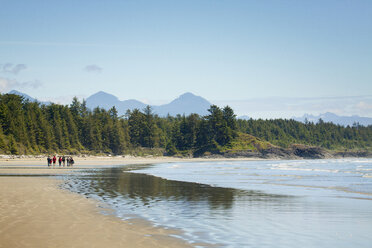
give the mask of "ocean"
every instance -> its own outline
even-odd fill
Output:
[[[87,170],[65,178],[64,188],[102,202],[111,208],[116,216],[125,220],[136,218],[146,219],[156,226],[181,230],[180,234],[174,235],[199,247],[336,247],[372,247],[372,159],[335,159],[333,160],[281,160],[198,162],[170,163],[142,165],[126,165],[103,169]]]

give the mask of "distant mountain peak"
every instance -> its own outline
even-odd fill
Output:
[[[179,98],[186,98],[195,97],[199,97],[194,94],[190,92],[187,92],[179,96]]]
[[[335,114],[330,112],[327,112],[323,114],[320,116],[329,117],[333,117],[331,118],[335,117],[339,117]]]
[[[118,99],[115,95],[102,91],[100,91],[90,96],[91,97],[101,97],[110,98],[118,100]]]
[[[20,96],[27,100],[29,100],[31,102],[37,102],[37,99],[34,98],[30,96],[29,95],[19,91],[15,90],[12,90],[8,92],[8,94],[12,94]]]
[[[8,94],[12,94],[24,97],[24,98],[29,100],[32,101],[36,101],[36,99],[32,97],[25,93],[15,90],[12,90],[8,92]]]
[[[187,92],[186,92],[168,104],[166,104],[159,106],[154,107],[154,112],[162,116],[167,116],[165,115],[169,114],[174,116],[178,114],[183,114],[188,115],[192,113],[196,113],[200,115],[205,115],[209,111],[207,111],[211,104],[211,103],[202,97],[194,95],[193,93]]]
[[[25,95],[26,95],[26,94],[16,90],[12,90],[7,93],[9,94],[22,95],[20,94]]]
[[[31,102],[38,102],[42,104],[47,105],[51,104],[51,102],[49,101],[45,102],[41,102],[25,93],[15,90],[12,90],[8,92],[8,94],[12,94],[20,96],[27,100]]]
[[[174,116],[178,114],[187,114],[196,113],[204,116],[207,112],[207,110],[211,104],[205,99],[190,92],[186,92],[175,99],[169,103],[158,106],[152,106],[154,113],[155,113],[161,116],[165,116],[169,114]],[[125,114],[127,110],[140,109],[140,110],[146,107],[146,104],[134,99],[132,99],[121,101],[115,96],[105,92],[100,91],[87,98],[87,105],[90,109],[94,109],[95,107],[99,107],[107,109],[112,108],[110,107],[115,106],[120,114]]]
[[[93,95],[113,95],[104,91],[99,91]]]
[[[120,103],[119,99],[115,96],[111,94],[107,93],[103,91],[100,91],[90,96],[86,99],[87,106],[88,108],[93,109],[97,107],[100,107],[105,109],[109,109],[114,106],[115,106]]]
[[[202,97],[201,97],[189,92],[188,92],[186,93],[185,93],[181,95],[177,98],[172,101],[173,102],[180,102],[189,103],[191,101],[207,101]]]
[[[361,117],[357,115],[349,116],[339,116],[335,114],[330,112],[326,112],[317,116],[309,114],[305,114],[301,117],[294,117],[293,119],[298,121],[305,122],[305,120],[312,122],[317,123],[319,119],[321,119],[325,122],[332,122],[332,123],[341,125],[346,126],[351,126],[355,123],[359,123],[361,125],[365,126],[372,125],[372,118],[366,117]]]

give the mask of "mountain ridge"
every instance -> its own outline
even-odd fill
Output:
[[[154,113],[163,117],[168,115],[175,116],[178,114],[182,115],[183,114],[187,115],[194,113],[201,115],[206,115],[211,104],[209,101],[202,97],[189,92],[186,92],[170,102],[166,104],[158,105],[150,105],[152,108]],[[86,99],[87,107],[92,110],[96,107],[100,107],[107,110],[115,106],[117,109],[119,115],[124,115],[128,110],[138,109],[143,110],[147,105],[149,105],[135,99],[121,100],[115,95],[102,91],[98,91],[97,93],[93,94]],[[295,121],[303,122],[307,121],[317,123],[321,119],[325,122],[332,122],[332,123],[344,126],[352,126],[356,123],[365,126],[372,125],[372,118],[368,117],[362,117],[357,115],[347,116],[340,116],[331,112],[327,112],[319,115],[305,114],[300,117],[292,117]],[[41,102],[25,93],[16,90],[12,90],[7,93],[10,94],[15,94],[23,97],[32,102],[38,102],[47,105],[53,102]],[[236,118],[245,120],[250,119],[247,115],[243,115]]]
[[[8,92],[8,94],[12,94],[20,96],[27,100],[31,102],[36,102],[46,105],[48,105],[52,103],[49,101],[40,101],[35,98],[32,97],[25,93],[15,90],[12,90]]]
[[[368,117],[362,117],[357,115],[347,116],[340,116],[330,112],[328,112],[321,114],[317,115],[305,114],[301,117],[293,117],[294,120],[299,121],[304,123],[307,119],[307,121],[316,123],[321,119],[325,122],[330,122],[344,126],[353,126],[355,122],[356,123],[357,123],[364,126],[372,125],[372,118]]]
[[[154,113],[158,114],[160,116],[167,116],[168,114],[174,116],[178,114],[183,114],[188,115],[192,113],[195,113],[200,115],[204,115],[208,113],[207,109],[210,107],[211,103],[202,97],[189,92],[186,92],[175,99],[169,103],[161,105],[150,105],[153,109]],[[97,107],[103,108],[107,110],[115,106],[119,114],[120,115],[124,115],[128,110],[141,109],[145,108],[148,104],[142,102],[134,99],[130,99],[121,101],[115,96],[109,93],[100,91],[86,98],[87,106],[88,108],[93,109]]]

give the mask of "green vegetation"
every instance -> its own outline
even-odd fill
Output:
[[[229,107],[220,108],[214,105],[210,106],[209,115],[201,116],[194,114],[187,116],[169,116],[162,118],[153,113],[151,107],[146,107],[143,111],[137,109],[127,112],[125,116],[119,116],[115,107],[108,110],[96,108],[91,111],[87,109],[85,101],[81,103],[75,98],[69,106],[53,104],[47,106],[23,100],[20,96],[9,94],[2,94],[0,98],[0,154],[39,154],[56,152],[75,154],[79,153],[104,154],[158,155],[162,154],[184,156],[231,153],[238,151],[258,152],[274,146],[287,147],[293,144],[300,144],[318,146],[329,149],[343,150],[348,149],[359,149],[370,150],[372,146],[372,126],[365,127],[357,125],[346,127],[322,122],[305,124],[292,120],[236,120],[233,110]]]
[[[321,119],[316,123],[309,122],[303,123],[293,120],[285,120],[281,119],[269,120],[255,120],[252,119],[248,120],[237,120],[237,123],[239,131],[250,134],[254,136],[267,141],[275,145],[286,148],[293,144],[301,144],[313,146],[318,146],[326,149],[335,150],[345,150],[362,149],[371,150],[372,146],[372,126],[363,127],[356,123],[351,127],[349,126],[345,127],[331,123],[324,123]]]
[[[226,152],[233,153],[239,151],[257,152],[268,148],[273,145],[266,141],[264,141],[254,136],[247,134],[246,134],[239,132],[237,137],[229,144],[225,146],[221,149],[221,152],[226,153]]]

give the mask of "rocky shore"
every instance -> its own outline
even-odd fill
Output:
[[[257,151],[248,151],[246,150],[221,153],[222,154],[208,156],[211,157],[240,158],[249,158],[272,159],[322,159],[341,158],[345,158],[349,157],[354,158],[359,157],[368,158],[372,158],[372,152],[364,151],[346,151],[342,152],[338,151],[332,151],[319,147],[300,145],[293,145],[288,148],[284,148],[273,146],[269,147],[265,149],[261,149]]]

